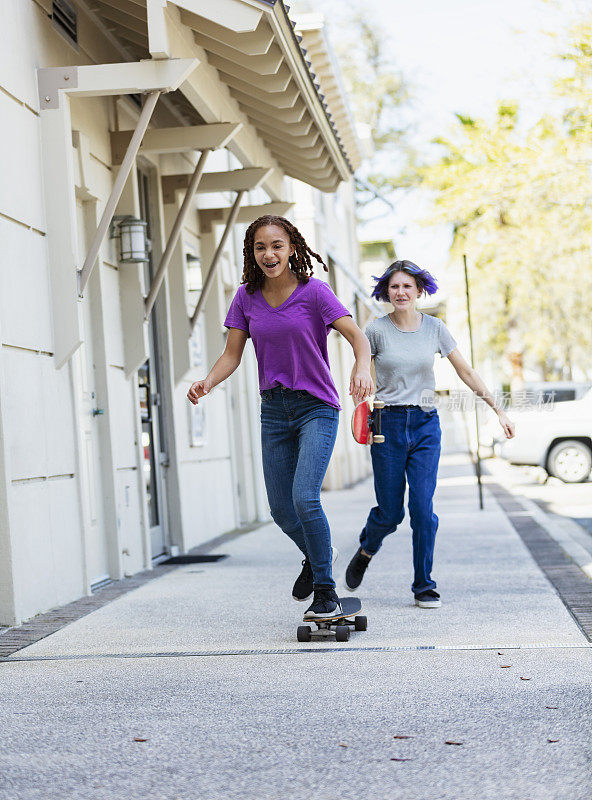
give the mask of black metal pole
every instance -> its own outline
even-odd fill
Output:
[[[479,439],[479,426],[477,402],[475,399],[476,444],[476,456],[475,467],[477,479],[479,495],[479,501],[480,509],[484,510],[481,474],[481,465]],[[471,366],[474,368],[474,356],[472,330],[470,307],[470,300],[469,283],[467,263],[467,255],[463,254],[465,280],[466,298],[467,312],[469,333]]]

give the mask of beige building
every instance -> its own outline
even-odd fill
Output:
[[[298,34],[283,2],[260,0],[22,0],[3,4],[4,42],[0,62],[3,160],[0,203],[0,624],[10,625],[77,598],[108,582],[149,567],[172,552],[184,552],[224,532],[270,519],[260,466],[258,375],[251,345],[235,375],[195,409],[185,398],[190,383],[203,375],[225,345],[223,320],[242,273],[242,238],[246,225],[263,212],[290,216],[332,267],[328,278],[344,303],[358,316],[369,306],[359,279],[352,176],[362,157],[320,19],[303,20]],[[345,486],[368,473],[367,454],[350,443],[347,390],[352,360],[349,346],[331,333],[331,359],[345,411],[327,486]]]

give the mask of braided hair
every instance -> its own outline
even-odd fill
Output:
[[[254,240],[256,231],[263,226],[276,225],[284,229],[287,234],[295,252],[289,258],[289,267],[300,283],[307,283],[313,272],[311,257],[312,255],[324,268],[328,273],[328,268],[319,254],[312,251],[299,231],[290,221],[282,217],[273,215],[264,215],[255,220],[246,230],[243,249],[244,265],[241,284],[245,284],[247,293],[251,294],[264,286],[265,276],[255,260],[254,251]]]

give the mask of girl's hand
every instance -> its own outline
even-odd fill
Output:
[[[510,439],[515,436],[515,425],[508,417],[505,412],[500,410],[497,413],[500,424],[504,431],[506,438]]]
[[[208,394],[211,388],[211,381],[207,378],[193,383],[186,395],[192,404],[197,405],[200,398]]]
[[[369,369],[355,371],[352,375],[349,392],[356,406],[374,393],[374,386]]]

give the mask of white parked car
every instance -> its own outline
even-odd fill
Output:
[[[516,437],[510,440],[502,440],[496,435],[496,453],[513,464],[537,466],[545,468],[549,474],[567,483],[575,483],[587,480],[592,469],[592,388],[580,399],[550,404],[523,410],[511,410],[510,415],[516,425]]]

